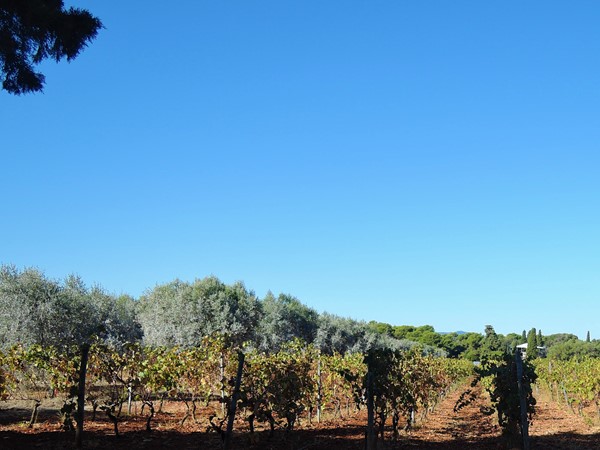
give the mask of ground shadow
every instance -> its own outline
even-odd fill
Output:
[[[21,407],[14,407],[7,409],[0,409],[0,425],[9,425],[17,423],[28,423],[30,422],[33,409],[33,405],[31,408]],[[37,421],[40,422],[53,420],[58,422],[60,415],[59,409],[54,408],[50,408],[42,406],[38,408],[37,415]],[[0,449],[2,449],[1,444]]]
[[[328,428],[299,430],[289,433],[278,431],[270,438],[267,432],[258,432],[252,437],[247,433],[235,434],[233,441],[233,448],[243,450],[307,450],[311,449],[336,450],[364,450],[363,427],[348,426],[341,428]],[[186,433],[156,430],[150,433],[143,431],[128,431],[118,438],[103,431],[89,431],[85,433],[84,448],[133,450],[140,449],[149,450],[171,448],[179,450],[190,449],[222,449],[220,437],[215,433],[196,432]],[[501,438],[462,439],[458,438],[437,442],[414,438],[409,435],[402,435],[397,442],[387,441],[383,448],[390,449],[449,450],[498,450],[506,448]],[[33,448],[54,449],[73,448],[74,435],[59,431],[29,433],[25,431],[0,431],[0,448],[7,450],[17,450]],[[531,450],[598,450],[600,446],[600,434],[582,435],[570,433],[533,437],[531,443]]]

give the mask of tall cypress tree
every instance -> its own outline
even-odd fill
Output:
[[[538,357],[537,340],[537,333],[535,328],[532,328],[529,332],[527,338],[527,345],[528,343],[527,350],[527,358],[530,359],[534,359]]]
[[[587,331],[586,342],[591,342],[591,340],[590,331]]]

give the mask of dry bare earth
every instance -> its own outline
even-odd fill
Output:
[[[145,417],[124,418],[119,427],[123,436],[115,438],[111,425],[100,412],[96,421],[87,423],[84,448],[95,449],[113,448],[129,450],[175,448],[179,450],[192,449],[221,449],[220,437],[214,432],[206,433],[210,408],[201,411],[199,424],[189,420],[182,427],[179,423],[183,415],[182,405],[178,403],[167,403],[164,412],[157,415],[153,421],[154,432],[145,432]],[[457,413],[452,412],[454,405],[461,390],[457,390],[446,398],[426,420],[409,433],[402,433],[398,441],[394,443],[388,435],[384,448],[397,449],[451,450],[501,450],[506,448],[500,434],[500,430],[495,424],[495,417],[482,415],[480,408],[489,403],[486,395],[480,392],[475,402]],[[299,429],[287,434],[279,429],[271,439],[266,431],[258,431],[251,440],[245,421],[238,421],[232,447],[243,450],[258,449],[284,449],[288,450],[319,449],[329,450],[364,449],[365,413],[363,412],[340,420],[326,420],[319,424],[310,425],[304,421]],[[598,419],[582,418],[547,398],[542,396],[539,402],[538,415],[531,428],[533,450],[559,449],[564,450],[600,450],[600,425]],[[39,423],[31,430],[25,427],[30,410],[16,403],[0,404],[0,449],[73,449],[74,436],[60,431],[55,408],[42,410]]]
[[[532,448],[548,450],[572,450],[589,449],[600,450],[600,420],[594,408],[587,408],[583,417],[574,413],[565,405],[553,401],[547,393],[542,392],[537,395],[538,405],[538,413],[531,426]]]

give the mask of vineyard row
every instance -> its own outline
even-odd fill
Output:
[[[117,434],[119,418],[126,411],[131,414],[131,402],[140,401],[147,412],[146,426],[149,431],[157,406],[165,400],[179,401],[186,405],[187,412],[182,421],[195,417],[197,406],[212,406],[214,411],[207,426],[222,433],[234,403],[252,433],[256,423],[262,423],[272,431],[279,426],[291,431],[300,418],[319,421],[326,410],[333,418],[346,415],[366,402],[366,389],[370,387],[379,424],[383,428],[387,417],[391,417],[395,434],[403,417],[409,427],[418,412],[423,418],[456,382],[472,373],[472,365],[466,361],[424,356],[418,352],[379,351],[364,355],[356,353],[325,355],[299,341],[292,341],[277,353],[268,354],[250,350],[242,354],[227,347],[222,337],[206,337],[200,346],[192,348],[145,347],[138,344],[125,345],[118,350],[102,344],[92,345],[89,351],[86,381],[86,400],[95,414],[99,408],[112,420]],[[38,408],[49,396],[63,399],[62,415],[63,427],[72,429],[79,377],[80,354],[75,348],[71,351],[34,345],[29,347],[15,346],[0,354],[0,395],[2,399],[33,400],[32,425]],[[240,385],[235,390],[236,377]]]

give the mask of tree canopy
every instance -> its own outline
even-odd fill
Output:
[[[63,0],[2,0],[0,4],[0,77],[2,81],[2,88],[12,94],[23,94],[42,90],[46,79],[42,73],[35,70],[35,66],[49,58],[59,61],[63,59],[72,60],[96,37],[102,25],[101,21],[86,10],[72,7],[65,11]]]
[[[326,354],[363,352],[374,349],[408,350],[416,349],[424,354],[442,355],[474,361],[499,360],[507,352],[512,354],[524,338],[520,333],[497,334],[491,324],[485,327],[484,333],[466,332],[439,333],[431,326],[394,325],[373,321],[369,323],[314,310],[290,294],[273,295],[270,291],[261,300],[240,281],[227,285],[214,276],[187,282],[176,279],[148,290],[138,299],[125,295],[111,295],[98,286],[87,287],[79,276],[73,275],[57,280],[51,279],[35,268],[18,269],[11,265],[0,265],[0,349],[19,344],[27,346],[35,344],[58,347],[85,343],[96,338],[117,348],[131,342],[140,342],[148,346],[191,347],[201,346],[206,336],[221,335],[228,344],[237,347],[245,346],[264,352],[275,352],[297,338]],[[600,358],[600,340],[579,340],[576,335],[562,333],[545,336],[533,327],[529,333],[528,357],[533,358],[540,343],[547,347],[549,356],[561,359],[590,356]]]
[[[141,330],[135,318],[134,301],[131,297],[122,296],[117,299],[106,293],[98,286],[88,288],[78,276],[72,275],[62,281],[49,279],[37,269],[30,268],[21,271],[13,266],[2,265],[0,269],[0,346],[8,346],[18,343],[26,345],[34,344],[59,346],[85,343],[94,336],[115,344],[141,339]]]
[[[270,292],[268,292],[262,303],[263,314],[260,322],[259,329],[260,348],[264,350],[277,350],[284,344],[290,341],[294,338],[300,338],[306,342],[312,342],[315,337],[318,325],[318,313],[314,310],[304,305],[296,298],[290,295],[282,294],[276,297]]]
[[[537,358],[539,354],[538,349],[538,338],[536,329],[532,328],[528,334],[527,345],[528,343],[527,350],[527,357],[531,359]]]
[[[254,335],[260,316],[260,305],[254,293],[246,289],[242,282],[238,282],[228,286],[215,277],[194,280],[192,284],[179,280],[157,286],[139,299],[139,318],[144,334],[144,342],[149,345],[182,346],[187,347],[199,345],[203,337],[216,333],[223,334],[238,344],[254,339]]]

